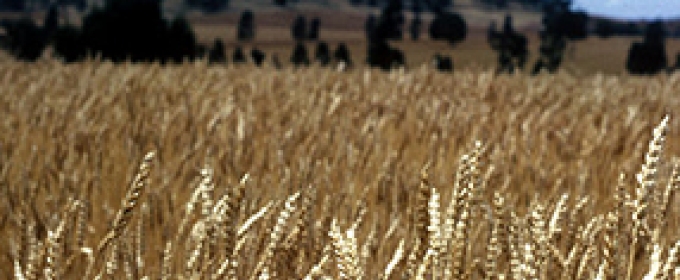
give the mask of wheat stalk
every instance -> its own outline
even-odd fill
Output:
[[[100,242],[96,250],[101,254],[112,241],[122,235],[132,217],[133,210],[136,208],[139,199],[144,189],[148,184],[151,168],[151,164],[155,156],[155,152],[148,152],[144,158],[139,168],[138,172],[129,189],[122,203],[122,206],[112,223],[112,228]]]

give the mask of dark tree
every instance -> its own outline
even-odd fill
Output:
[[[8,42],[8,52],[19,60],[33,61],[37,59],[42,55],[43,51],[46,47],[47,42],[45,37],[44,30],[39,27],[29,18],[25,18],[17,21],[2,21],[0,24],[5,30]]]
[[[539,10],[541,6],[542,0],[520,0],[519,2],[526,8],[535,10]]]
[[[543,20],[543,29],[540,34],[541,41],[540,52],[540,57],[534,66],[533,73],[536,74],[545,69],[552,73],[558,69],[561,64],[568,40],[581,40],[587,38],[588,15],[584,12],[574,11],[570,10],[571,0],[553,0],[543,4],[544,15]]]
[[[61,29],[58,25],[58,8],[52,5],[47,13],[42,28],[37,27],[30,19],[19,22],[3,22],[10,42],[8,49],[20,59],[32,60],[40,56],[47,43],[52,42],[55,54],[67,62],[73,62],[84,58],[88,55],[96,56],[116,62],[126,61],[139,62],[159,61],[164,62],[170,61],[179,62],[196,57],[197,51],[196,39],[190,24],[183,18],[177,18],[169,22],[163,17],[159,0],[108,0],[103,7],[95,8],[83,18],[81,30],[74,26],[66,26]]]
[[[523,69],[525,65],[528,55],[528,41],[525,36],[515,31],[512,22],[512,17],[507,15],[504,22],[503,31],[501,32],[496,31],[495,21],[490,26],[488,32],[488,40],[492,49],[498,52],[498,60],[499,64],[498,73],[513,73],[517,69]]]
[[[446,40],[451,44],[455,44],[465,39],[467,34],[467,26],[463,18],[458,13],[438,12],[429,27],[429,34],[432,39],[437,40]]]
[[[3,10],[14,11],[23,11],[26,7],[26,0],[4,0],[0,2],[0,6]]]
[[[279,6],[284,6],[288,3],[287,2],[286,0],[274,0],[274,4],[278,5]]]
[[[213,45],[208,54],[208,60],[209,64],[219,64],[226,63],[227,59],[226,57],[225,48],[224,44],[222,40],[218,38],[219,39],[215,39]]]
[[[352,64],[351,56],[349,50],[346,45],[345,43],[340,43],[336,49],[334,53],[334,58],[337,62],[341,62],[346,64],[347,66],[351,66]]]
[[[83,12],[86,10],[87,6],[87,0],[71,0],[64,4],[67,5],[71,5],[75,7],[79,12]]]
[[[241,46],[237,46],[233,52],[232,57],[232,62],[235,64],[247,63],[247,59],[245,54]]]
[[[208,47],[203,44],[197,44],[195,48],[195,52],[194,57],[197,58],[207,58],[208,53],[209,55],[209,51]]]
[[[430,0],[433,4],[441,9],[443,9],[453,6],[453,0]]]
[[[397,67],[405,65],[405,59],[403,53],[399,50],[392,47],[388,44],[388,40],[401,40],[403,35],[404,18],[402,0],[390,0],[383,10],[379,18],[374,21],[373,29],[369,29],[369,21],[366,25],[367,31],[369,38],[367,53],[367,63],[372,67],[378,67],[384,70],[388,70]]]
[[[609,20],[605,19],[600,19],[596,21],[594,32],[598,37],[603,38],[608,38],[613,35],[615,31],[615,27],[613,23]]]
[[[171,22],[168,33],[168,43],[167,47],[169,52],[169,58],[176,63],[181,63],[185,59],[193,60],[195,58],[196,48],[196,39],[191,27],[186,19],[182,17],[179,17]]]
[[[419,39],[421,30],[422,22],[420,16],[416,14],[412,20],[411,19],[411,24],[409,29],[411,37],[412,40],[416,41]]]
[[[51,38],[57,30],[59,26],[59,19],[58,8],[55,4],[51,5],[45,17],[43,24],[43,28],[47,40],[50,40]]]
[[[555,21],[557,22],[551,22],[547,24],[554,25],[555,30],[551,31],[553,33],[561,33],[565,36],[570,40],[581,40],[587,38],[588,34],[587,27],[589,19],[588,15],[584,12],[573,12],[569,11],[556,16]]]
[[[446,11],[449,7],[453,6],[453,1],[451,0],[419,0],[422,1],[429,10],[436,14],[438,14]]]
[[[665,43],[666,32],[663,22],[659,21],[656,21],[651,23],[647,26],[643,42],[634,42],[631,46],[626,63],[626,67],[629,72],[633,74],[643,74],[650,75],[655,74],[663,70],[667,67],[667,61]]]
[[[411,11],[414,15],[415,16],[419,17],[419,14],[422,12],[423,8],[422,4],[422,0],[411,0]]]
[[[403,26],[405,22],[401,0],[390,0],[387,6],[383,9],[381,14],[374,26],[369,33],[371,35],[370,40],[374,41],[385,40],[401,40],[403,36]],[[367,30],[368,28],[368,22],[367,24]]]
[[[182,19],[175,20],[169,26],[162,14],[160,2],[155,0],[139,0],[135,1],[119,0],[109,0],[103,8],[94,10],[83,19],[82,33],[88,47],[89,53],[117,62],[130,59],[135,62],[142,61],[164,60],[170,58],[176,61],[185,56],[192,57],[193,46],[187,46],[192,42],[193,32],[187,22]]]
[[[540,33],[541,44],[539,50],[540,57],[535,64],[531,74],[538,74],[544,69],[553,74],[559,67],[563,59],[563,55],[567,45],[567,40],[565,36],[560,36],[553,34],[544,31]]]
[[[87,54],[87,49],[82,37],[80,30],[74,26],[67,25],[62,27],[58,28],[53,37],[53,48],[55,54],[63,59],[63,61],[69,63],[78,61],[84,59]]]
[[[543,13],[544,15],[542,19],[543,29],[546,32],[556,36],[564,36],[570,40],[579,40],[587,38],[588,33],[587,29],[589,18],[585,12],[579,11],[575,11],[570,8],[571,4],[571,0],[551,0],[545,2],[543,5]]]
[[[367,18],[364,25],[366,37],[369,41],[373,36],[373,31],[375,30],[377,22],[377,18],[372,14],[370,14]]]
[[[204,4],[203,10],[206,12],[214,13],[225,9],[227,8],[229,4],[229,0],[206,0]]]
[[[503,9],[507,8],[509,3],[508,2],[510,1],[506,0],[480,0],[481,4],[483,4],[485,8]]]
[[[192,8],[196,8],[201,10],[207,13],[215,13],[223,10],[228,7],[229,1],[227,0],[185,0],[188,6]]]
[[[254,13],[250,10],[246,10],[242,12],[238,25],[237,36],[239,41],[248,40],[252,40],[255,36],[255,32]]]
[[[71,6],[78,10],[79,12],[83,12],[87,7],[87,0],[58,0],[54,1],[42,1],[51,5],[56,5],[60,7],[64,7]]]
[[[314,18],[310,23],[309,30],[308,39],[313,40],[317,40],[319,37],[320,22],[319,18]]]
[[[330,52],[328,45],[326,42],[319,42],[316,49],[315,56],[315,61],[319,63],[322,66],[326,66],[330,63],[331,59]]]
[[[650,75],[658,73],[666,68],[667,64],[667,59],[665,53],[665,46],[658,44],[648,44],[644,42],[634,42],[630,48],[626,64],[626,68],[631,74]]]
[[[307,27],[306,20],[304,16],[298,15],[294,21],[291,30],[291,34],[293,38],[297,41],[303,41],[306,39],[307,35]]]
[[[256,66],[260,67],[263,63],[266,58],[266,54],[262,51],[256,48],[253,48],[251,51],[251,58]]]
[[[297,66],[308,66],[310,63],[307,50],[304,44],[298,42],[295,47],[294,49],[290,60],[293,65]]]
[[[655,21],[648,24],[644,36],[644,40],[649,43],[656,44],[663,44],[667,36],[667,32],[664,23],[661,21]]]
[[[625,24],[625,27],[623,27],[623,33],[626,35],[635,36],[641,34],[641,29],[636,23],[632,22],[629,22]]]

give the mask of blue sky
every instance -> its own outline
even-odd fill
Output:
[[[573,7],[582,9],[591,14],[624,19],[657,19],[680,18],[680,0],[573,0]]]

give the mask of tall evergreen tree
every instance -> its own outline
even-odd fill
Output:
[[[255,32],[254,13],[250,10],[244,10],[241,14],[238,25],[237,30],[237,37],[239,41],[252,40],[255,36]]]

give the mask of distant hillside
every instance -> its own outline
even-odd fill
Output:
[[[214,14],[205,14],[196,10],[190,10],[184,5],[185,0],[164,0],[164,11],[167,17],[171,18],[180,15],[185,15],[195,22],[204,23],[235,24],[241,11],[249,9],[260,15],[257,19],[257,23],[263,26],[289,26],[295,16],[301,14],[308,17],[317,16],[322,18],[324,28],[339,30],[355,30],[363,28],[364,20],[369,14],[379,14],[381,9],[363,5],[355,6],[351,5],[349,0],[289,0],[288,4],[283,7],[275,5],[273,0],[230,0],[228,9],[222,12]],[[536,31],[540,29],[541,23],[541,12],[525,8],[520,5],[512,4],[506,9],[495,9],[486,7],[480,4],[478,0],[455,0],[453,6],[449,9],[463,15],[469,27],[473,30],[486,29],[492,21],[500,22],[507,13],[513,16],[515,27],[521,31]],[[30,14],[40,22],[44,16],[44,11],[38,10],[30,13],[0,12],[0,19],[15,19]],[[78,24],[82,15],[72,8],[62,10],[62,16],[68,17],[68,22]],[[669,31],[673,33],[680,33],[680,19],[668,23]],[[425,20],[431,19],[432,15],[426,12],[422,14]],[[411,13],[406,9],[407,20],[411,18]],[[92,0],[92,4],[101,0]],[[601,17],[594,16],[591,18],[596,19]]]
[[[272,0],[262,0],[236,1],[232,0],[228,10],[222,13],[214,14],[204,14],[198,11],[187,13],[192,22],[207,24],[214,23],[219,23],[235,24],[241,11],[248,9],[253,10],[256,14],[257,24],[263,26],[283,26],[288,27],[294,17],[300,14],[310,17],[320,17],[324,28],[338,30],[362,30],[365,18],[370,14],[378,15],[381,9],[364,6],[351,6],[347,0],[304,0],[292,1],[285,7],[274,5]],[[539,12],[527,10],[520,7],[511,7],[507,10],[487,9],[469,0],[457,0],[451,10],[462,14],[471,29],[486,29],[492,21],[501,22],[506,14],[511,14],[514,18],[515,27],[520,30],[538,30],[540,26],[541,15]],[[175,15],[182,11],[182,0],[166,0],[166,14]],[[426,20],[432,19],[432,15],[426,12],[421,15]],[[406,14],[407,20],[413,16],[407,10]]]

